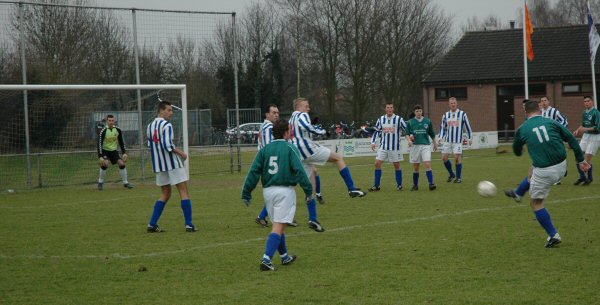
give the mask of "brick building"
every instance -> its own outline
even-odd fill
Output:
[[[424,109],[435,124],[439,124],[443,113],[447,111],[448,97],[455,96],[459,103],[459,108],[467,112],[474,131],[514,130],[524,121],[525,115],[520,105],[524,97],[524,78],[522,29],[510,29],[506,30],[467,32],[454,47],[424,80]],[[552,106],[557,108],[568,117],[569,129],[573,130],[581,124],[581,117],[583,109],[583,96],[592,94],[591,64],[589,59],[588,32],[587,26],[568,26],[564,27],[535,28],[532,38],[532,42],[535,55],[534,60],[528,63],[529,89],[530,98],[537,99],[545,95],[549,97]],[[596,62],[596,79],[600,69]]]

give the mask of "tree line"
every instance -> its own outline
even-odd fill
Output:
[[[452,33],[453,20],[432,0],[263,0],[252,3],[236,19],[235,32],[231,21],[219,22],[210,38],[199,41],[179,35],[157,46],[139,45],[139,68],[141,83],[187,83],[189,108],[211,108],[214,126],[225,128],[225,108],[235,108],[234,63],[238,71],[239,107],[244,108],[263,107],[271,103],[278,105],[284,114],[293,111],[291,103],[297,95],[311,99],[313,114],[323,122],[361,121],[379,116],[386,101],[394,103],[398,113],[407,115],[414,104],[422,102],[421,80],[446,53],[456,40]],[[0,84],[22,83],[19,44],[19,30],[22,25],[26,50],[27,80],[30,84],[136,84],[133,40],[131,30],[109,10],[23,4],[23,15],[19,17],[17,5],[13,5],[8,33],[0,44]],[[534,26],[559,25],[585,23],[586,0],[539,0],[530,4]],[[463,23],[462,31],[509,27],[508,23],[493,15],[481,21],[475,17]],[[22,107],[22,101],[5,103],[5,111],[0,114],[0,121],[10,120]],[[86,5],[97,5],[93,0],[38,0],[43,3]],[[111,103],[113,109],[126,109],[135,95],[128,93]],[[40,92],[30,98],[30,107],[35,109],[37,100],[46,95],[61,94],[56,92]],[[74,110],[58,103],[52,107],[58,107],[66,121]],[[58,120],[56,128],[44,128],[58,134],[65,123]],[[599,0],[592,0],[592,8],[600,8]],[[43,135],[44,141],[52,141],[52,135]],[[46,109],[50,115],[57,109]]]

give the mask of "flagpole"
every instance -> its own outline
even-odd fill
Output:
[[[593,52],[594,56],[591,56],[590,57],[592,77],[593,95],[594,106],[597,110],[597,93],[596,89],[595,72],[595,51]],[[592,18],[591,13],[591,7],[590,9],[589,1],[587,1],[587,5],[589,17],[590,19]],[[588,35],[588,39],[590,40],[591,38],[589,34]],[[591,26],[595,27],[595,24],[592,23]],[[590,28],[590,34],[591,32],[592,28],[591,30]],[[590,56],[591,55],[592,54],[590,51]],[[591,47],[591,42],[590,45]]]
[[[597,95],[596,86],[595,73],[595,69],[594,60],[591,58],[590,57],[591,65],[592,77],[593,95],[594,107],[597,108]]]
[[[524,71],[524,83],[525,95],[525,99],[529,99],[528,78],[528,62],[527,53],[526,26],[527,28],[526,19],[526,0],[524,0],[523,19],[523,49]]]

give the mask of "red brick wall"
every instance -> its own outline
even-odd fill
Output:
[[[497,129],[496,100],[496,85],[483,85],[480,87],[477,85],[467,85],[467,100],[458,100],[458,107],[467,113],[473,131],[493,131]],[[435,125],[436,133],[439,133],[439,129],[441,122],[441,118],[444,113],[448,111],[448,100],[435,100],[435,87],[424,88],[424,107],[426,114],[432,121]],[[429,104],[427,98],[427,91],[429,91]],[[450,86],[438,86],[445,88]],[[452,86],[455,87],[462,87],[460,86]]]
[[[508,85],[516,85],[514,84],[497,84],[467,85],[467,91],[468,99],[464,100],[458,100],[459,109],[466,111],[474,131],[493,131],[497,129],[497,111],[496,107],[497,99],[497,86]],[[552,106],[558,108],[561,112],[567,116],[569,124],[568,129],[573,130],[581,125],[582,113],[584,109],[583,104],[583,95],[576,96],[570,95],[563,96],[562,91],[562,82],[546,82],[546,92]],[[425,87],[423,91],[424,97],[424,104],[425,115],[431,118],[437,133],[441,122],[441,117],[448,109],[448,100],[435,100],[435,87]],[[525,114],[522,108],[522,101],[525,96],[514,96],[515,129],[519,127],[525,119]],[[461,87],[466,86],[447,86],[443,85],[436,88]],[[532,95],[530,98],[539,100],[542,96]]]

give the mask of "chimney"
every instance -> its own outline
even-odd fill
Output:
[[[510,28],[510,29],[514,29],[515,27],[515,20],[509,20]]]

